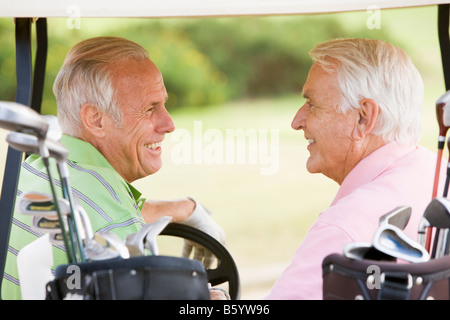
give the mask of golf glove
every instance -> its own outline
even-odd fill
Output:
[[[198,229],[206,233],[224,245],[225,245],[225,234],[223,230],[211,217],[211,212],[200,203],[194,199],[189,197],[195,204],[195,208],[190,217],[181,223]],[[192,241],[185,239],[182,256],[188,258],[193,250],[194,248],[194,254],[193,258],[202,261],[205,268],[209,268],[214,260],[214,255],[203,247]]]

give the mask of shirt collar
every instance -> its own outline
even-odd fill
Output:
[[[62,135],[61,142],[69,151],[68,159],[75,163],[81,163],[98,167],[105,168],[113,170],[116,174],[120,176],[116,170],[98,150],[94,146],[87,142],[69,135]],[[121,177],[126,184],[128,185],[130,193],[137,202],[142,194],[134,187],[124,179]]]
[[[367,183],[372,181],[401,157],[411,152],[416,149],[416,146],[410,145],[403,145],[395,141],[386,144],[375,151],[360,161],[351,171],[346,177],[340,187],[331,205],[333,205],[342,198],[354,191],[354,190]]]
[[[61,142],[69,151],[68,159],[73,162],[77,163],[78,162],[90,165],[106,168],[113,168],[107,160],[94,146],[87,142],[77,138],[67,135],[62,135]]]

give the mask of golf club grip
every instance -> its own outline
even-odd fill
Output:
[[[226,248],[214,238],[198,229],[185,225],[177,223],[169,223],[165,229],[159,234],[161,235],[174,236],[183,238],[200,244],[214,254],[219,261],[217,269],[207,269],[208,279],[213,286],[228,281],[229,283],[229,292],[231,299],[235,300],[240,298],[240,283],[238,269],[232,257]]]

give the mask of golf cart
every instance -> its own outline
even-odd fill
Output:
[[[270,15],[287,15],[366,10],[369,6],[374,5],[374,1],[305,1],[297,0],[275,1],[250,0],[246,1],[166,1],[162,3],[154,1],[119,2],[103,1],[78,1],[75,6],[79,8],[80,17],[106,18],[125,17],[146,17],[150,18],[169,17],[204,17],[227,16]],[[28,1],[17,1],[13,3],[0,3],[0,17],[15,18],[16,34],[16,55],[17,89],[16,102],[29,107],[40,114],[47,53],[47,27],[46,20],[55,17],[70,17],[70,12],[66,3],[54,0],[42,2]],[[17,182],[23,152],[9,147],[7,157],[2,192],[0,200],[0,269],[2,273],[6,255],[13,210],[15,202]],[[227,276],[209,274],[209,280],[214,285],[224,279],[233,282],[230,286],[230,293],[233,298],[239,298],[239,278],[234,264],[227,251],[213,241],[194,230],[185,230],[182,226],[170,225],[161,232],[189,239],[194,238],[217,254],[219,259],[230,261],[226,269]],[[446,88],[450,88],[450,49],[448,31],[449,9],[448,1],[399,1],[380,1],[377,5],[380,9],[412,6],[439,5],[439,35],[441,46]],[[35,25],[37,44],[34,70],[32,70],[31,39],[31,30]],[[224,256],[220,258],[220,251]]]

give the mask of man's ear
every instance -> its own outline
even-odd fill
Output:
[[[360,101],[359,118],[358,122],[355,129],[353,133],[355,139],[359,140],[363,138],[372,132],[376,124],[378,118],[379,112],[379,107],[375,100],[371,99],[364,99]]]
[[[83,126],[86,131],[95,136],[99,137],[104,136],[105,132],[104,131],[104,116],[102,112],[94,105],[86,104],[81,107],[80,113],[80,118]]]

